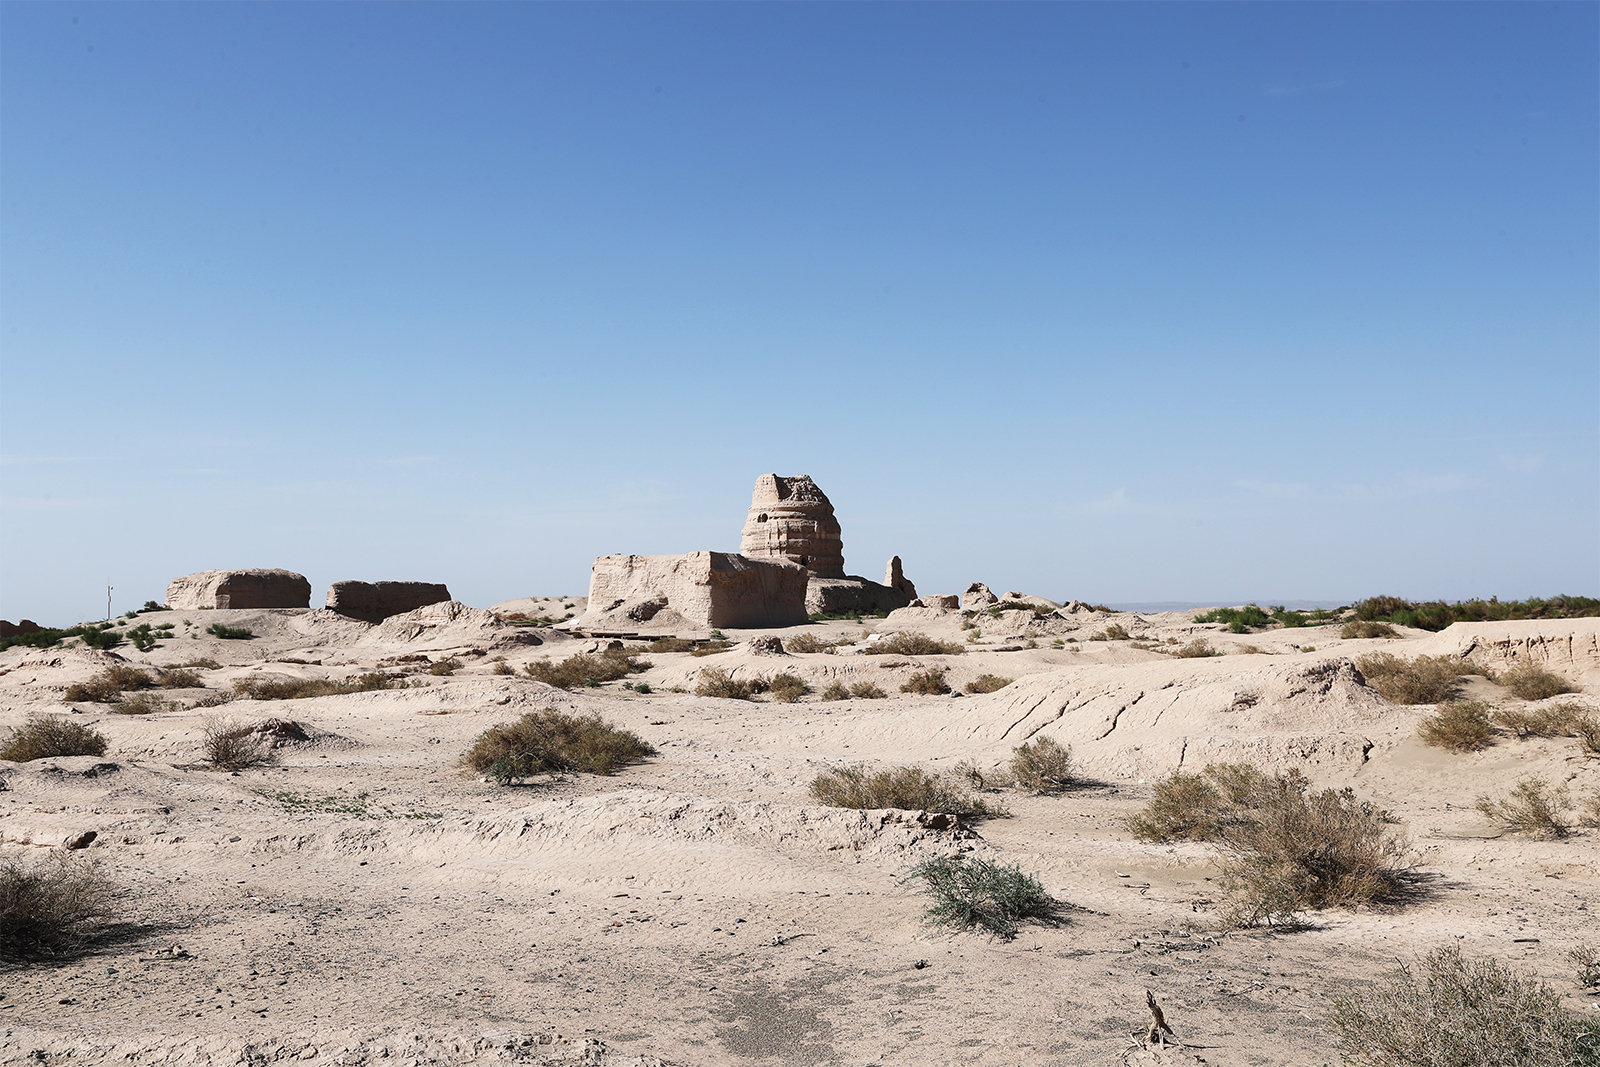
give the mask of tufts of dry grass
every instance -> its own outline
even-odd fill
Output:
[[[1360,1067],[1577,1067],[1600,1063],[1600,1026],[1565,1009],[1558,993],[1534,978],[1522,976],[1495,958],[1466,958],[1457,944],[1431,951],[1417,969],[1405,964],[1385,974],[1381,982],[1367,990],[1336,997],[1328,1025],[1338,1037],[1343,1062]]]
[[[900,692],[921,695],[947,695],[951,690],[945,678],[946,668],[939,667],[929,669],[913,674],[909,680],[900,686]]]
[[[1127,824],[1136,837],[1148,841],[1199,840],[1217,842],[1224,851],[1222,888],[1228,900],[1228,918],[1237,925],[1295,926],[1298,911],[1334,907],[1354,907],[1394,898],[1402,887],[1407,849],[1403,838],[1388,826],[1385,813],[1357,799],[1351,789],[1309,792],[1307,780],[1295,770],[1269,775],[1250,765],[1209,765],[1202,775],[1177,773],[1157,785],[1151,803]]]
[[[1341,628],[1339,636],[1343,639],[1397,638],[1401,636],[1390,624],[1381,622],[1357,620],[1346,623]]]
[[[238,679],[233,686],[233,696],[240,699],[267,700],[301,699],[400,688],[406,688],[410,683],[375,671],[364,673],[341,683],[330,679],[271,677]]]
[[[624,649],[609,649],[596,654],[576,654],[555,664],[546,659],[527,664],[523,670],[531,678],[562,689],[599,686],[606,682],[621,679],[630,674],[650,669],[651,664],[637,658],[631,651]]]
[[[1481,701],[1451,701],[1439,705],[1435,714],[1420,721],[1418,725],[1418,735],[1425,744],[1455,752],[1469,752],[1482,750],[1490,744],[1494,735],[1494,728],[1489,716],[1489,705]]]
[[[883,655],[887,654],[915,656],[930,655],[960,655],[965,653],[964,645],[936,640],[916,631],[906,631],[893,634],[869,645],[863,650],[863,654],[874,655]]]
[[[1582,737],[1588,709],[1576,702],[1566,701],[1531,710],[1520,708],[1501,708],[1494,715],[1495,722],[1520,738],[1537,737],[1556,738],[1574,736]]]
[[[124,691],[147,689],[159,685],[156,676],[150,672],[124,664],[114,664],[83,683],[74,683],[68,686],[64,694],[64,700],[71,702],[98,702],[107,703],[116,701]]]
[[[584,772],[609,776],[624,766],[642,761],[657,750],[633,732],[615,727],[597,715],[575,716],[549,707],[541,711],[526,713],[517,722],[496,724],[481,734],[460,760],[460,764],[503,785],[538,774]]]
[[[1448,656],[1423,656],[1407,661],[1387,653],[1376,653],[1356,659],[1355,664],[1369,686],[1394,703],[1407,705],[1444,703],[1455,698],[1459,691],[1461,673],[1470,666]]]
[[[1509,671],[1503,672],[1492,678],[1496,683],[1509,689],[1514,696],[1526,700],[1538,700],[1573,692],[1575,688],[1563,678],[1545,669],[1532,664],[1523,664]]]
[[[63,756],[103,756],[108,748],[108,740],[96,730],[60,716],[34,714],[28,717],[22,726],[14,728],[4,743],[0,745],[0,760],[26,762],[43,758]]]
[[[162,701],[149,692],[143,692],[132,694],[125,694],[122,699],[112,706],[113,713],[121,715],[144,715],[179,709],[181,705],[175,701]]]
[[[811,688],[801,677],[789,672],[783,672],[774,675],[766,681],[767,690],[775,701],[786,703],[793,703],[799,701],[801,697],[811,692]]]
[[[1036,795],[1065,788],[1071,784],[1072,754],[1070,746],[1063,746],[1050,737],[1040,736],[1015,749],[1009,764],[1010,777],[1016,786]]]
[[[824,689],[820,698],[825,701],[835,701],[853,698],[862,699],[884,699],[889,695],[875,684],[865,682],[855,683],[847,687],[837,681]]]
[[[992,817],[1001,813],[999,809],[974,796],[947,777],[931,773],[916,765],[873,771],[862,765],[841,768],[818,775],[811,784],[810,792],[814,799],[829,806],[853,809],[871,809],[890,808],[927,811],[971,817]]]
[[[699,680],[694,691],[696,695],[730,699],[751,700],[766,687],[764,681],[758,678],[735,678],[724,668],[707,668],[701,672]]]
[[[1475,805],[1479,812],[1506,831],[1547,838],[1563,838],[1569,835],[1571,827],[1561,815],[1569,796],[1564,788],[1553,788],[1543,781],[1530,776],[1520,780],[1508,795],[1497,797],[1484,795],[1477,798]]]
[[[1221,654],[1212,648],[1204,638],[1197,638],[1184,645],[1172,650],[1170,654],[1177,658],[1206,658]]]
[[[964,691],[970,694],[984,694],[994,692],[1005,687],[1014,680],[989,673],[985,673],[964,685]]]
[[[18,958],[43,954],[58,954],[82,944],[113,915],[111,904],[116,888],[97,862],[55,854],[29,866],[15,861],[0,863],[0,958]]]
[[[272,762],[273,756],[269,743],[254,727],[224,716],[210,715],[203,719],[201,753],[204,761],[219,770],[238,771]]]
[[[828,640],[811,633],[803,633],[784,641],[786,650],[791,653],[820,653],[835,654],[837,648],[854,643],[848,638],[841,638],[837,640]]]

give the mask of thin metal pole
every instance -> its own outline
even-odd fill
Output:
[[[107,586],[107,603],[105,620],[110,621],[111,605],[111,596],[113,587],[110,585]]]

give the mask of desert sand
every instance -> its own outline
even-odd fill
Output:
[[[1533,773],[1587,798],[1600,791],[1600,766],[1569,739],[1500,739],[1484,752],[1460,756],[1419,744],[1414,731],[1431,706],[1394,706],[1363,683],[1351,660],[1370,651],[1470,656],[1490,666],[1535,661],[1581,687],[1574,699],[1593,708],[1600,680],[1597,619],[1462,625],[1393,639],[1340,640],[1336,626],[1231,634],[1182,614],[973,613],[909,607],[886,618],[726,633],[733,647],[708,656],[648,653],[649,671],[601,687],[565,692],[520,674],[524,663],[606,648],[615,639],[505,623],[500,616],[582,616],[582,596],[511,600],[486,611],[439,603],[372,625],[319,610],[186,610],[159,613],[177,635],[148,652],[13,648],[0,654],[0,729],[43,711],[95,726],[111,740],[107,755],[0,764],[0,859],[31,861],[95,833],[80,855],[100,860],[119,885],[122,921],[80,954],[0,970],[0,1061],[59,1063],[503,1063],[834,1065],[1203,1063],[1321,1065],[1338,1060],[1325,1020],[1331,998],[1422,952],[1456,942],[1545,978],[1579,1011],[1600,1010],[1575,984],[1566,953],[1600,927],[1600,830],[1547,842],[1501,833],[1473,808],[1474,799]],[[1140,844],[1124,826],[1164,774],[1223,760],[1302,770],[1318,786],[1346,786],[1392,812],[1411,840],[1423,892],[1404,906],[1313,913],[1302,932],[1225,928],[1218,917],[1216,852],[1208,846]],[[846,765],[996,766],[1036,735],[1072,746],[1080,782],[1058,795],[995,792],[1011,816],[943,830],[913,812],[832,810],[807,790],[819,771]],[[485,727],[546,707],[600,715],[652,742],[659,754],[612,776],[579,775],[503,787],[459,771],[455,761]],[[923,897],[900,879],[909,862],[963,850],[1034,871],[1068,910],[1059,926],[1029,925],[1011,942],[925,926]],[[62,699],[66,688],[117,662],[171,666],[207,657],[202,689],[153,691],[166,708],[144,716]],[[199,762],[205,716],[299,723],[306,740],[281,740],[271,765],[229,774]],[[250,676],[346,678],[371,669],[410,674],[416,687],[305,699],[194,706]],[[795,672],[815,690],[797,704],[693,696],[699,673],[714,666],[742,676]],[[962,656],[863,655],[875,635],[912,630],[967,645]],[[805,633],[849,642],[831,653],[762,654],[751,639]],[[1144,1048],[1145,990],[1157,996],[1181,1044]],[[899,685],[928,665],[948,666],[954,696],[905,696]],[[890,697],[821,702],[816,694],[832,681],[877,683]],[[984,672],[1016,680],[991,694],[958,693]],[[1199,637],[1225,655],[1183,659],[1167,653]],[[212,622],[251,629],[252,640],[221,640],[203,633]],[[1474,678],[1472,695],[1512,703],[1496,685]],[[1114,623],[1132,640],[1091,641]],[[444,659],[460,660],[453,675],[426,673]]]

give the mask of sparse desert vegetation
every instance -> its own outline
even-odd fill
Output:
[[[1524,700],[1535,701],[1573,692],[1573,686],[1558,675],[1534,664],[1524,664],[1510,670],[1500,673],[1492,680],[1506,688],[1515,696]]]
[[[1010,777],[1018,787],[1035,794],[1063,789],[1071,783],[1072,755],[1070,746],[1064,746],[1047,736],[1039,736],[1017,748],[1009,764]]]
[[[819,698],[825,701],[836,701],[854,698],[859,699],[885,699],[889,695],[882,689],[871,682],[859,682],[846,686],[838,681],[826,686]]]
[[[1005,941],[1016,937],[1021,923],[1030,920],[1052,922],[1057,919],[1063,907],[1047,893],[1037,876],[1025,874],[1018,865],[1007,866],[979,857],[967,855],[925,860],[910,867],[901,883],[917,886],[931,901],[924,918],[929,925],[966,930],[979,928]]]
[[[989,673],[985,673],[972,680],[963,687],[964,691],[970,694],[984,694],[997,691],[1011,684],[1014,679],[1002,677]]]
[[[1477,798],[1476,807],[1488,819],[1506,831],[1544,838],[1562,838],[1569,835],[1571,827],[1562,814],[1569,798],[1564,788],[1555,788],[1540,779],[1531,776],[1521,779],[1509,793],[1499,796],[1484,795]]]
[[[607,775],[655,754],[655,748],[633,732],[614,726],[597,715],[574,715],[548,708],[525,714],[514,722],[497,724],[482,733],[460,760],[462,766],[504,785],[545,773],[587,773]]]
[[[74,756],[103,756],[107,750],[109,742],[105,736],[93,728],[56,715],[35,714],[30,716],[22,726],[13,728],[9,735],[0,745],[0,759],[22,762],[51,757]]]
[[[868,645],[862,650],[865,655],[902,655],[913,656],[936,655],[962,655],[967,650],[961,644],[936,640],[916,631],[907,631],[892,634]]]
[[[202,759],[214,769],[230,771],[240,771],[272,762],[273,754],[269,743],[254,725],[242,723],[235,719],[219,715],[210,715],[203,721],[201,749]]]
[[[1466,668],[1461,662],[1446,656],[1419,656],[1409,661],[1385,652],[1380,652],[1358,658],[1355,663],[1373,689],[1392,702],[1407,705],[1443,703],[1452,700],[1460,691],[1460,679]]]
[[[929,772],[918,766],[906,766],[889,769],[871,770],[864,765],[841,767],[818,775],[810,785],[811,796],[819,802],[835,807],[855,809],[894,808],[927,811],[973,817],[991,816],[997,813],[997,808],[974,796],[949,777]]]
[[[271,676],[240,679],[233,684],[233,696],[239,699],[258,700],[287,700],[339,695],[409,687],[412,683],[402,678],[394,678],[380,671],[368,671],[344,681],[318,678],[298,678]]]
[[[113,906],[116,887],[98,862],[57,853],[26,863],[13,860],[0,863],[0,958],[14,959],[42,955],[59,955],[81,946],[114,915]]]
[[[596,654],[576,654],[553,664],[549,659],[535,661],[526,665],[524,669],[527,676],[558,688],[567,689],[594,687],[650,669],[650,663],[639,659],[627,649],[608,649]]]
[[[913,674],[900,688],[900,692],[920,695],[945,695],[952,691],[946,679],[946,668],[939,667],[927,669]]]
[[[1600,1023],[1582,1018],[1563,1007],[1559,994],[1538,979],[1522,975],[1494,957],[1468,957],[1457,944],[1434,950],[1420,961],[1390,970],[1373,988],[1337,996],[1329,1021],[1346,1063],[1371,1067],[1580,1067],[1600,1063]]]
[[[1362,620],[1355,620],[1342,625],[1339,635],[1341,639],[1399,638],[1400,634],[1390,624],[1386,623]]]
[[[1439,705],[1436,712],[1419,723],[1418,733],[1425,744],[1455,752],[1468,752],[1481,750],[1491,743],[1495,733],[1487,702],[1481,701],[1449,701]]]

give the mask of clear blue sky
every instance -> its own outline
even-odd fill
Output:
[[[0,5],[0,616],[58,625],[101,614],[108,582],[118,611],[161,597],[171,576],[213,567],[285,566],[311,578],[315,601],[339,578],[442,580],[467,603],[585,590],[593,556],[734,548],[759,473],[811,474],[836,503],[849,571],[878,579],[891,553],[923,591],[954,591],[975,580],[1061,599],[1220,601],[1600,593],[1599,8],[1597,4],[8,4]]]

